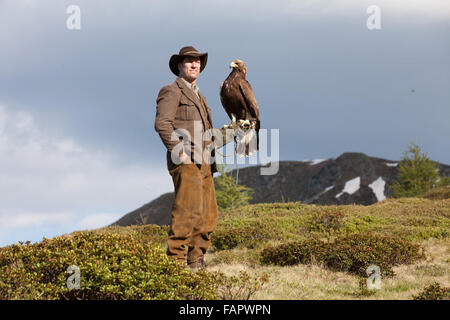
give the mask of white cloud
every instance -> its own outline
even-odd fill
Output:
[[[113,213],[104,213],[102,214],[95,214],[87,216],[82,219],[77,223],[76,228],[78,230],[94,229],[96,228],[103,227],[112,223],[116,221],[122,216],[121,214]]]
[[[89,150],[70,137],[49,137],[42,128],[43,124],[36,124],[31,114],[19,111],[12,111],[0,104],[0,218],[3,224],[0,229],[2,241],[7,243],[5,233],[12,234],[15,228],[39,228],[50,224],[55,228],[73,226],[72,229],[100,227],[104,224],[109,224],[123,215],[152,200],[164,192],[173,190],[172,182],[164,163],[144,166],[134,165],[121,165],[116,163],[114,154],[107,154],[101,150]]]
[[[0,227],[0,231],[4,232],[13,228],[21,228],[31,226],[38,227],[44,224],[51,223],[62,225],[70,223],[73,218],[73,214],[67,212],[47,213],[43,213],[37,212],[35,213],[30,212],[26,213],[17,213],[13,215],[5,215],[1,217],[2,223]]]

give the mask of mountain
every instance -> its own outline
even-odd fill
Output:
[[[254,189],[253,199],[249,203],[299,202],[321,205],[344,204],[356,204],[369,205],[382,200],[391,195],[390,187],[398,175],[398,162],[381,158],[371,157],[362,153],[346,152],[336,158],[307,161],[280,161],[278,173],[274,175],[260,175],[261,166],[252,166],[238,169],[239,184],[245,185]],[[170,214],[174,196],[173,191],[163,195],[126,215],[111,225],[127,226],[143,223],[149,224],[166,225],[170,224]],[[450,166],[435,162],[441,176],[450,176]],[[236,170],[231,170],[232,175],[236,177]]]

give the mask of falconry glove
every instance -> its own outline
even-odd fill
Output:
[[[214,133],[215,139],[215,145],[218,149],[219,148],[229,143],[230,142],[234,141],[235,133],[236,135],[235,130],[231,128],[226,128],[225,126],[222,128],[214,128],[212,129]],[[221,140],[216,138],[221,137]]]

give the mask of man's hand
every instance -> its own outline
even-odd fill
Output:
[[[224,125],[223,128],[224,129],[231,129],[235,130],[239,128],[240,127],[238,123],[236,122],[232,122],[228,125]]]
[[[248,120],[238,120],[237,122],[235,117],[234,116],[230,124],[226,125],[225,125],[221,128],[215,128],[212,130],[216,130],[220,132],[220,137],[222,137],[222,139],[216,140],[215,144],[218,148],[230,142],[234,141],[234,138],[240,129],[240,133],[246,132],[249,128],[250,121]]]
[[[232,121],[229,125],[225,125],[224,124],[223,129],[231,129],[235,130],[240,129],[245,131],[249,128],[251,124],[249,120],[243,120],[241,119],[237,121]],[[234,118],[233,120],[235,120]]]
[[[239,127],[245,131],[250,128],[251,124],[249,120],[248,119],[244,120],[240,119],[237,123]]]

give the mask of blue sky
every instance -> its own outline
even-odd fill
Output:
[[[300,160],[337,157],[344,152],[362,152],[371,156],[399,160],[410,141],[416,141],[431,159],[450,165],[450,41],[450,4],[447,0],[335,1],[326,0],[292,1],[105,1],[0,0],[0,220],[0,246],[21,240],[35,241],[76,230],[103,226],[173,188],[165,163],[165,149],[154,129],[155,101],[160,88],[175,80],[168,67],[168,59],[183,46],[190,45],[209,53],[208,63],[197,82],[211,109],[215,128],[230,122],[220,104],[219,86],[231,70],[227,66],[235,58],[243,59],[248,68],[248,77],[260,106],[262,128],[279,130],[279,160]],[[68,30],[66,8],[77,4],[81,11],[81,30]],[[381,30],[369,30],[366,25],[369,5],[378,5],[381,11]]]

